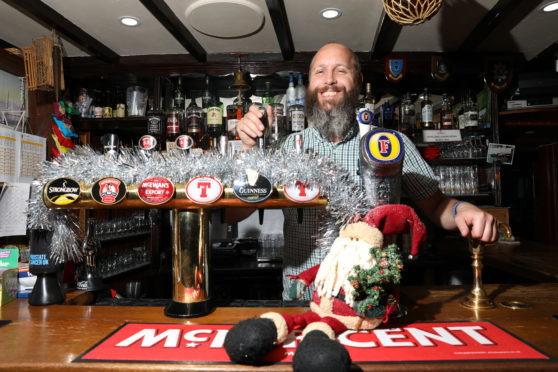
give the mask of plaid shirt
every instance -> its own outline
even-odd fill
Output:
[[[283,272],[283,298],[288,300],[288,290],[292,281],[286,275],[296,275],[322,262],[323,256],[319,249],[315,249],[317,232],[318,218],[321,209],[301,208],[303,215],[302,223],[298,223],[298,212],[296,208],[285,208],[284,213],[284,245]],[[334,144],[324,137],[314,128],[310,127],[301,132],[303,141],[303,151],[310,151],[318,154],[323,157],[331,159],[343,166],[354,177],[355,181],[360,182],[359,172],[359,149],[360,139],[358,126],[354,125],[341,142]],[[405,148],[405,154],[402,173],[402,193],[414,200],[424,200],[433,195],[438,189],[438,183],[432,170],[421,156],[412,141],[406,136],[401,134]],[[294,135],[289,135],[281,147],[285,151],[295,151]],[[307,288],[303,299],[307,300],[311,299],[311,289]]]

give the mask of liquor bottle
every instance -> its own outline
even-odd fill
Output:
[[[305,102],[305,97],[306,89],[303,83],[303,77],[302,73],[299,73],[298,76],[297,81],[298,79],[297,84],[295,88],[295,98],[296,104],[298,104],[304,106]]]
[[[278,145],[280,140],[284,137],[286,133],[285,122],[284,109],[284,105],[280,103],[274,103],[272,106],[273,120],[271,125],[270,136],[270,141],[269,139],[270,146],[274,146]]]
[[[395,129],[395,124],[394,120],[395,120],[394,116],[395,111],[394,106],[389,103],[390,102],[385,102],[381,107],[381,127],[388,129]]]
[[[219,99],[216,95],[214,95],[207,109],[207,133],[213,140],[215,146],[218,141],[218,137],[222,134],[223,130],[223,117],[222,104]]]
[[[202,115],[204,119],[205,120],[207,116],[207,109],[212,99],[210,88],[210,79],[209,75],[206,75],[205,80],[205,86],[204,90],[202,94]]]
[[[240,92],[238,98],[231,104],[227,106],[227,134],[229,141],[236,140],[241,140],[236,131],[236,126],[240,120],[243,116],[243,108],[242,97]]]
[[[415,113],[415,107],[412,101],[410,93],[406,93],[403,98],[400,110],[400,117],[398,130],[406,135],[411,138],[413,137],[416,120]]]
[[[289,76],[289,85],[286,91],[286,105],[287,113],[291,105],[297,104],[296,103],[296,90],[294,86],[294,77],[292,73],[290,73]]]
[[[177,138],[180,134],[180,122],[181,114],[179,110],[173,107],[166,115],[166,148],[167,150],[177,147],[175,142]]]
[[[430,95],[425,87],[422,97],[421,106],[421,129],[434,129],[433,114],[433,109],[432,102],[430,99]]]
[[[290,133],[300,132],[305,129],[305,120],[304,105],[295,104],[290,107],[288,113],[289,120],[288,121],[290,124]]]
[[[269,105],[273,105],[274,101],[274,98],[271,92],[271,82],[267,81],[266,80],[265,86],[266,84],[266,89],[262,97],[262,105],[264,106]]]
[[[100,244],[95,234],[95,219],[89,218],[87,222],[86,233],[82,243],[82,252],[85,258],[83,270],[76,284],[78,290],[89,291],[97,291],[103,289],[103,283],[96,266],[96,258],[99,252]]]
[[[163,143],[165,136],[165,129],[164,131],[165,118],[163,112],[159,108],[159,103],[154,101],[147,114],[147,134],[154,137],[156,141],[155,149],[159,151],[165,150]]]
[[[478,111],[476,103],[473,99],[470,92],[467,96],[466,101],[464,107],[464,125],[465,129],[471,129],[478,128]]]
[[[368,110],[372,112],[374,112],[375,99],[374,98],[371,91],[371,83],[366,83],[365,94],[362,100],[361,99],[361,103],[360,107]]]
[[[452,129],[455,127],[453,111],[452,110],[452,106],[448,96],[444,93],[442,97],[441,109],[440,116],[440,129]]]
[[[174,108],[178,109],[179,110],[184,111],[185,107],[185,97],[183,92],[182,83],[182,78],[178,76],[178,83],[175,89],[173,94],[174,104]]]
[[[194,139],[194,146],[198,147],[197,146],[204,134],[203,130],[204,126],[203,127],[202,108],[197,106],[195,98],[193,94],[191,94],[191,101],[189,105],[186,110],[186,118],[187,134]]]

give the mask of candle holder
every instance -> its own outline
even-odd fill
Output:
[[[474,278],[473,283],[473,287],[470,294],[464,298],[464,299],[461,303],[462,306],[476,310],[484,310],[493,309],[497,307],[492,299],[488,297],[483,287],[482,278],[483,258],[485,243],[475,239],[468,239],[469,249],[471,251],[472,265]],[[511,230],[507,224],[499,223],[499,231],[501,231],[509,237],[511,236]],[[498,243],[485,244],[488,245],[494,245]]]

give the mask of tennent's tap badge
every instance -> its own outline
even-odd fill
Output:
[[[154,176],[146,179],[141,182],[138,187],[138,195],[141,200],[146,203],[152,205],[156,205],[163,204],[169,201],[174,196],[175,188],[173,183],[169,180],[163,177]]]
[[[320,193],[320,186],[312,183],[304,183],[300,181],[295,182],[291,182],[284,186],[284,192],[286,197],[291,200],[295,202],[302,203],[306,203],[314,200],[319,197]]]
[[[67,205],[76,202],[80,195],[81,191],[80,186],[78,182],[72,179],[68,178],[59,178],[50,182],[46,185],[44,190],[43,197],[47,200],[56,205]]]
[[[223,187],[220,181],[212,177],[208,176],[200,176],[194,178],[187,183],[186,188],[186,194],[189,199],[195,203],[200,204],[209,204],[214,202],[218,200],[221,196],[223,192]]]
[[[117,178],[107,177],[99,180],[94,183],[91,191],[92,197],[96,202],[100,204],[107,205],[115,204],[119,202],[126,196],[127,190],[126,185],[121,180]]]
[[[399,162],[404,156],[404,145],[401,136],[395,131],[387,129],[376,129],[368,133],[366,139],[365,146],[366,153],[373,162],[387,164]]]
[[[397,82],[401,81],[405,74],[406,70],[406,57],[390,57],[385,59],[385,74],[387,79],[392,82]]]

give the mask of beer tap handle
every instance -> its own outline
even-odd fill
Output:
[[[265,209],[261,208],[258,209],[259,223],[261,225],[263,225],[264,219],[264,215]]]
[[[303,209],[301,208],[297,208],[297,222],[300,224],[302,224],[303,220]]]

